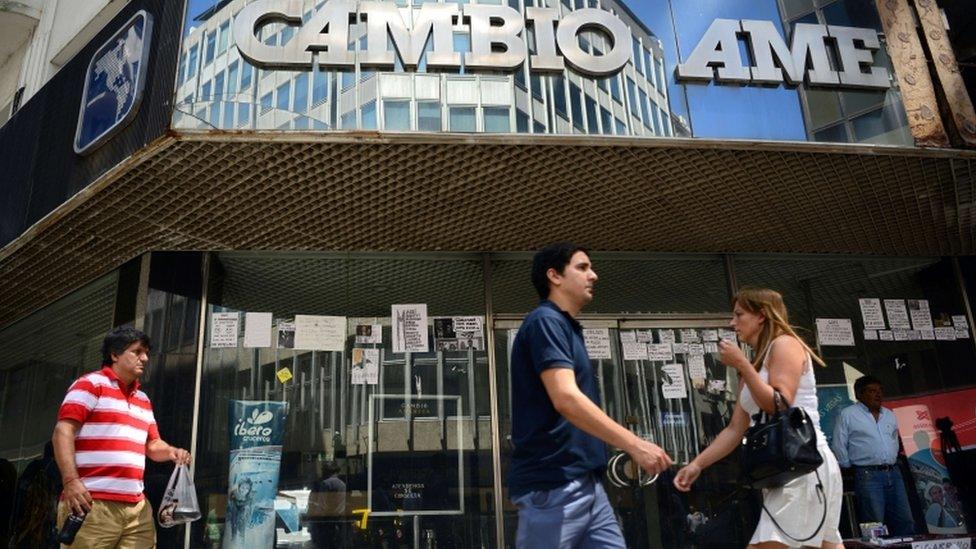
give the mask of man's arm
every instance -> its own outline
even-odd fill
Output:
[[[617,423],[578,388],[573,369],[561,367],[552,367],[541,372],[541,379],[556,410],[576,427],[597,438],[630,454],[637,464],[649,473],[656,474],[668,468],[672,462],[668,455],[658,446],[639,438],[629,430]]]
[[[92,498],[87,489],[80,479],[76,466],[75,453],[75,440],[81,424],[73,420],[63,419],[57,421],[52,438],[54,456],[62,477],[63,493],[64,500],[74,514],[83,515],[90,511]]]
[[[831,447],[840,467],[847,469],[851,466],[848,450],[849,424],[848,417],[842,410],[837,419],[834,429]]]
[[[172,461],[179,465],[189,464],[191,460],[190,454],[187,450],[175,447],[169,444],[160,438],[156,438],[146,443],[146,455],[154,461],[159,462]]]

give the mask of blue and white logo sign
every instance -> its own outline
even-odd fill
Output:
[[[127,124],[135,115],[142,97],[152,29],[152,18],[145,10],[138,12],[94,54],[86,72],[86,77],[74,147],[76,153],[85,154],[103,143],[116,132]]]

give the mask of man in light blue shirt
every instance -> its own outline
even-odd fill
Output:
[[[883,392],[880,380],[868,374],[855,381],[854,388],[858,402],[842,410],[836,422],[831,446],[841,468],[854,468],[854,483],[859,522],[884,522],[892,535],[911,535],[916,531],[908,501],[905,485],[897,461],[899,450],[899,433],[896,419],[892,410],[882,407]]]

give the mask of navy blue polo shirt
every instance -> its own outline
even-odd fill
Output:
[[[516,497],[532,491],[553,489],[583,475],[602,472],[606,468],[607,458],[605,443],[574,426],[555,409],[541,380],[541,373],[548,368],[572,368],[580,390],[599,406],[599,395],[591,364],[585,347],[581,324],[550,301],[544,300],[524,320],[514,340],[511,361],[512,419],[512,441],[514,445],[508,479],[510,497]]]

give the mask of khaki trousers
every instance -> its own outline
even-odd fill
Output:
[[[95,500],[90,511],[71,546],[61,545],[61,549],[143,549],[156,547],[156,535],[153,518],[152,506],[145,499],[136,503],[129,503],[101,500]],[[57,526],[59,530],[70,513],[67,503],[61,501],[58,506],[58,519]]]

